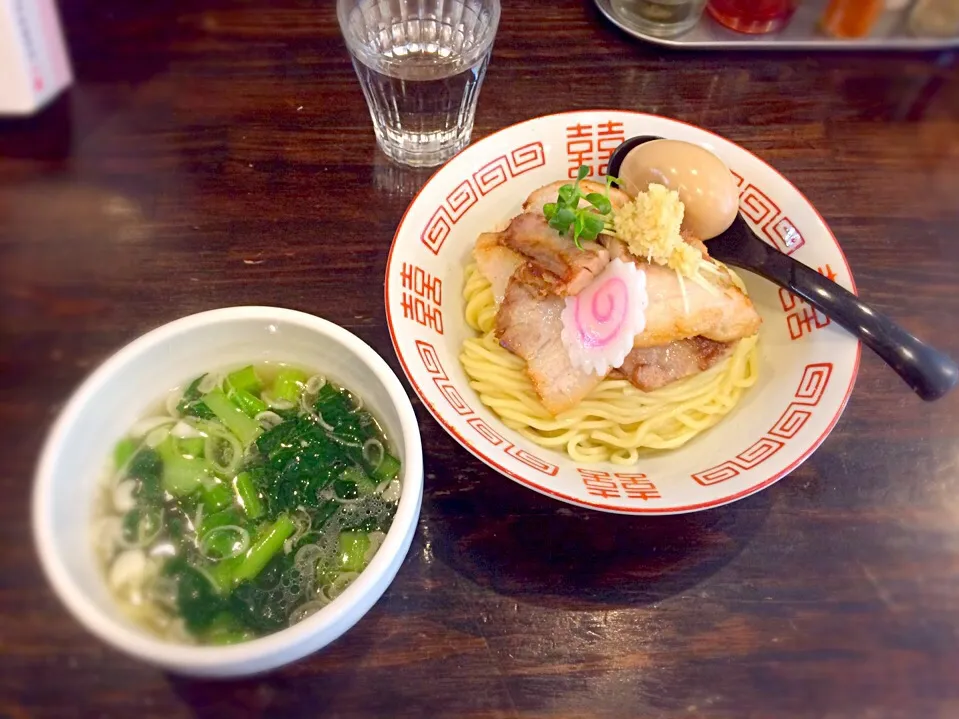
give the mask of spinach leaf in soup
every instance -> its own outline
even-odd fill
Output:
[[[185,415],[194,416],[203,419],[216,419],[216,415],[207,406],[201,399],[202,395],[199,389],[199,385],[207,375],[203,374],[195,379],[184,392],[182,397],[177,406],[177,410],[180,414]]]
[[[343,445],[331,438],[328,432],[310,417],[298,417],[282,423],[262,434],[256,441],[259,456],[246,470],[267,499],[271,514],[294,510],[299,506],[316,509],[325,501],[320,493],[353,462]]]
[[[222,608],[223,602],[207,578],[198,570],[190,565],[183,556],[171,558],[164,567],[164,574],[174,578],[177,583],[176,601],[178,610],[188,630],[195,632],[201,631],[209,625]]]
[[[137,482],[134,495],[139,503],[153,505],[163,502],[163,490],[161,484],[161,480],[163,464],[159,455],[155,450],[144,447],[138,451],[131,460],[126,477]]]

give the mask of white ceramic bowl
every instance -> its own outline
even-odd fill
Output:
[[[545,449],[506,427],[472,390],[459,360],[462,342],[473,333],[464,321],[463,272],[478,234],[492,230],[521,211],[522,202],[533,189],[574,175],[580,164],[590,165],[594,176],[603,174],[610,154],[624,139],[641,134],[694,142],[718,155],[737,176],[742,214],[765,240],[855,292],[852,274],[840,247],[820,215],[796,187],[758,157],[726,139],[686,123],[636,112],[596,110],[568,112],[533,119],[494,133],[464,150],[435,174],[411,203],[396,233],[386,271],[386,310],[394,347],[416,392],[440,424],[468,450],[504,475],[539,492],[582,506],[619,513],[682,513],[715,507],[759,491],[793,470],[817,448],[837,422],[853,387],[859,363],[860,342],[803,302],[748,272],[739,271],[764,321],[760,335],[760,379],[722,421],[678,450],[648,455],[631,467],[609,464],[580,466],[564,453]]]
[[[381,596],[395,576],[408,551],[418,521],[423,491],[422,449],[417,420],[405,390],[383,359],[370,347],[345,329],[310,314],[268,307],[235,307],[199,313],[171,322],[140,337],[109,358],[82,384],[66,405],[47,438],[36,473],[33,502],[34,533],[43,567],[61,601],[92,633],[123,652],[176,673],[204,676],[237,676],[265,671],[301,658],[336,639],[357,622]],[[155,638],[121,615],[108,591],[94,555],[91,527],[96,484],[113,447],[135,420],[170,389],[209,369],[240,362],[287,361],[320,369],[334,381],[357,391],[378,417],[402,460],[402,493],[393,524],[369,566],[344,593],[322,610],[292,627],[246,643],[221,647],[179,645]]]

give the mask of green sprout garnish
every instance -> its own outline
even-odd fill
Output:
[[[582,241],[593,241],[605,229],[611,218],[612,206],[609,197],[609,190],[612,183],[620,183],[616,177],[606,176],[606,189],[604,193],[592,192],[584,195],[579,186],[581,181],[589,175],[589,166],[580,165],[575,182],[559,188],[557,202],[547,203],[543,206],[543,211],[549,225],[563,235],[572,228],[573,241],[579,249],[583,250]],[[580,202],[585,199],[590,207],[580,207]]]

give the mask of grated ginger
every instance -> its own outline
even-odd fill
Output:
[[[677,192],[657,183],[650,183],[646,192],[639,193],[635,199],[614,210],[607,232],[625,243],[632,254],[649,262],[665,266],[676,272],[683,300],[685,313],[689,312],[688,298],[683,277],[687,277],[714,296],[718,290],[701,273],[702,269],[716,273],[717,269],[709,260],[704,259],[699,250],[685,241],[680,232],[685,210]]]
[[[684,215],[684,207],[677,192],[659,184],[650,183],[646,192],[639,193],[635,199],[614,211],[612,222],[615,236],[624,242],[635,256],[666,266],[689,278],[697,275],[702,258],[701,253],[682,238],[680,231]]]

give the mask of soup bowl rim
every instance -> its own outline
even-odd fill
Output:
[[[418,522],[423,492],[423,457],[418,422],[406,390],[384,359],[369,345],[343,327],[318,316],[286,308],[252,305],[223,307],[184,316],[143,333],[105,359],[76,388],[49,429],[35,470],[31,509],[34,542],[45,576],[66,608],[91,633],[125,654],[176,672],[208,676],[230,676],[257,673],[294,661],[329,644],[351,628],[380,598],[394,578],[408,551]],[[398,417],[401,435],[393,441],[402,445],[401,494],[395,517],[377,553],[350,586],[326,606],[296,624],[252,640],[226,646],[194,645],[167,641],[137,628],[117,612],[110,613],[92,599],[77,581],[58,547],[53,519],[54,491],[59,480],[55,469],[65,441],[85,409],[107,388],[119,369],[133,362],[142,361],[173,337],[195,332],[216,323],[258,321],[290,323],[312,332],[325,341],[323,353],[339,348],[349,350],[382,385]],[[381,415],[383,407],[372,408]]]

